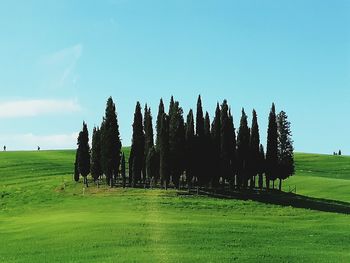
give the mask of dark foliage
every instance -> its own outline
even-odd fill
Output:
[[[195,159],[195,150],[194,141],[195,137],[194,124],[194,118],[192,108],[187,115],[186,126],[185,138],[186,142],[186,149],[185,147],[186,152],[185,156],[186,156],[185,162],[186,168],[186,179],[188,187],[190,188],[191,186],[195,171],[194,163]]]
[[[267,189],[269,189],[269,185],[270,179],[274,181],[277,177],[278,169],[278,145],[277,138],[278,140],[277,127],[277,123],[274,103],[273,102],[272,107],[269,116],[268,130],[267,137],[266,161],[266,184]]]
[[[278,129],[278,177],[280,181],[279,184],[279,190],[281,190],[282,184],[282,180],[283,180],[294,174],[295,170],[294,163],[294,156],[293,152],[294,150],[293,146],[293,142],[291,138],[291,133],[290,124],[287,114],[282,110],[278,115],[277,119]]]
[[[87,125],[84,121],[83,124],[83,128],[78,137],[78,166],[79,174],[83,176],[85,185],[88,186],[87,179],[87,177],[90,172],[90,153],[89,138]]]
[[[232,177],[231,161],[232,151],[231,145],[232,141],[232,133],[231,135],[232,130],[230,122],[228,105],[226,100],[224,100],[221,106],[221,112],[220,119],[221,127],[220,154],[220,168],[221,176],[223,180],[230,180]]]
[[[214,120],[213,121],[211,129],[212,150],[211,171],[212,174],[211,179],[212,177],[211,183],[213,187],[217,187],[219,185],[220,175],[220,157],[221,153],[220,152],[221,128],[220,115],[221,113],[219,103],[217,103]]]
[[[260,190],[262,190],[263,186],[263,176],[265,172],[266,168],[266,164],[264,148],[262,144],[260,144],[259,151],[259,164],[258,162],[259,169],[258,173],[259,177],[258,185]]]
[[[259,128],[257,118],[257,114],[255,110],[253,110],[252,115],[252,123],[250,136],[249,155],[249,166],[248,164],[249,171],[250,187],[253,188],[255,187],[255,178],[259,173],[260,150],[260,141]]]
[[[101,138],[102,154],[101,158],[102,162],[102,168],[104,173],[106,177],[107,182],[112,188],[114,183],[113,179],[117,177],[120,164],[121,154],[121,147],[122,147],[120,139],[119,128],[117,117],[115,105],[111,96],[107,101],[105,116],[102,123],[101,128]]]
[[[161,125],[159,142],[160,162],[160,175],[161,185],[167,189],[169,183],[170,177],[170,166],[169,145],[169,129],[168,116],[164,113],[162,118],[161,121]]]
[[[142,115],[141,111],[141,107],[139,102],[137,102],[134,115],[133,130],[132,140],[132,144],[131,149],[133,158],[132,161],[132,184],[134,188],[138,182],[139,183],[141,179],[141,175],[144,161],[145,137],[143,129]]]
[[[92,139],[91,158],[91,174],[95,182],[99,179],[99,178],[103,173],[102,169],[101,152],[102,151],[101,146],[101,132],[99,128],[94,126]]]
[[[164,108],[164,104],[162,99],[160,99],[160,101],[158,111],[156,126],[156,133],[157,131],[156,138],[156,147],[157,151],[159,151],[160,137],[161,127],[161,123],[163,116],[164,112],[165,114]]]
[[[172,101],[170,107],[171,111],[169,117],[169,145],[170,167],[170,173],[172,177],[173,182],[176,187],[179,187],[180,177],[185,169],[185,131],[183,115],[183,111],[181,107],[179,107],[179,102],[174,102],[172,96]]]
[[[145,178],[146,176],[149,181],[150,179],[151,178],[147,176],[146,167],[147,157],[150,150],[154,145],[154,139],[152,121],[151,109],[147,107],[147,104],[146,104],[144,112],[144,132],[145,142],[144,151],[144,155],[143,174]]]
[[[244,109],[242,109],[242,114],[240,124],[240,126],[237,138],[237,154],[238,164],[237,168],[238,172],[238,186],[246,188],[248,186],[249,172],[249,149],[250,131],[248,127],[247,116],[245,113]]]

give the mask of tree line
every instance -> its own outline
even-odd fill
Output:
[[[268,124],[266,154],[263,146],[260,142],[259,126],[256,110],[252,111],[252,121],[249,128],[248,118],[243,108],[238,131],[234,126],[232,111],[225,99],[221,104],[217,103],[214,118],[210,121],[209,112],[203,112],[201,96],[197,100],[196,115],[191,108],[185,118],[183,111],[178,101],[171,97],[169,108],[167,113],[161,98],[155,125],[156,135],[153,130],[153,119],[150,107],[146,104],[143,111],[139,102],[136,103],[132,129],[132,142],[128,161],[122,150],[116,108],[111,96],[107,101],[105,113],[100,127],[93,127],[92,144],[90,149],[87,124],[83,122],[83,127],[78,137],[78,147],[76,153],[74,178],[77,182],[82,175],[84,184],[88,186],[87,178],[90,173],[94,181],[98,186],[104,177],[110,188],[119,185],[126,187],[160,187],[166,189],[170,186],[180,189],[186,186],[189,190],[194,186],[212,188],[218,188],[228,185],[230,189],[265,188],[269,190],[271,181],[274,190],[276,180],[279,180],[278,190],[282,190],[282,181],[294,174],[293,142],[290,123],[286,112],[282,111],[277,114],[273,103],[268,118]]]

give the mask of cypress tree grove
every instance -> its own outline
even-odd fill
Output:
[[[221,133],[220,112],[220,108],[219,103],[217,103],[214,120],[213,121],[211,129],[212,150],[213,152],[212,157],[213,155],[212,162],[212,178],[211,185],[216,188],[219,184],[220,176],[220,143]]]
[[[150,150],[154,145],[153,131],[152,120],[151,109],[147,107],[147,105],[146,103],[144,114],[144,134],[145,138],[144,155],[144,162],[143,175],[148,179],[146,180],[150,180],[150,177],[147,176],[148,173],[146,171],[147,156],[148,156]]]
[[[103,173],[105,174],[107,182],[113,188],[113,176],[116,177],[119,169],[121,156],[121,147],[122,147],[120,139],[119,128],[117,117],[115,104],[114,103],[112,97],[108,98],[105,112],[105,116],[101,125],[101,132],[102,164]]]
[[[282,110],[278,115],[277,119],[278,129],[278,163],[279,161],[278,168],[279,188],[280,192],[282,188],[282,180],[283,180],[294,174],[295,170],[294,163],[294,153],[293,142],[291,138],[292,134],[291,133],[290,124],[287,114]]]
[[[121,164],[121,171],[122,183],[122,187],[125,188],[126,186],[126,168],[125,157],[124,153],[122,153]]]
[[[255,110],[253,110],[252,116],[252,123],[250,136],[249,155],[249,166],[250,182],[250,186],[251,188],[255,188],[255,178],[256,176],[259,172],[260,150],[260,141],[259,128],[257,118],[257,114]]]
[[[170,107],[171,111],[169,117],[169,143],[170,169],[170,173],[175,187],[180,188],[180,177],[185,169],[185,131],[183,115],[183,111],[181,107],[179,107],[179,102],[177,101]]]
[[[160,158],[160,172],[161,186],[163,187],[164,185],[165,189],[167,189],[169,182],[170,177],[169,150],[169,130],[168,117],[164,112],[161,122],[160,136],[159,140]]]
[[[92,140],[91,155],[91,174],[95,182],[99,179],[103,172],[102,173],[101,154],[101,132],[99,128],[94,127],[93,132]]]
[[[243,186],[243,188],[246,188],[248,184],[248,177],[249,145],[250,132],[248,127],[247,116],[245,113],[244,109],[242,109],[242,115],[241,117],[240,126],[237,139],[237,143],[238,173],[238,187]]]
[[[161,98],[160,101],[158,111],[156,126],[156,133],[157,131],[156,140],[156,150],[159,151],[160,138],[161,128],[161,120],[162,122],[163,114],[165,113],[163,100]]]
[[[194,118],[192,108],[187,115],[186,124],[185,141],[186,139],[186,149],[185,147],[186,152],[185,156],[186,156],[185,160],[186,170],[186,179],[189,190],[191,189],[192,182],[194,175],[195,171],[194,166],[195,155],[194,142],[195,137],[194,124]]]
[[[135,109],[134,117],[134,121],[132,126],[133,128],[132,143],[131,150],[133,154],[132,165],[132,186],[135,187],[137,183],[141,180],[141,174],[143,166],[144,158],[145,141],[145,137],[143,129],[142,115],[141,111],[141,107],[139,102],[137,102]]]
[[[75,157],[74,170],[74,179],[77,183],[79,181],[80,173],[79,175],[78,160],[78,154],[79,152],[77,148]]]
[[[274,181],[277,177],[278,159],[278,145],[277,138],[278,140],[277,130],[277,126],[275,109],[275,105],[273,102],[269,116],[269,121],[268,125],[267,138],[266,160],[266,185],[267,191],[269,188],[270,180],[273,180],[273,187],[274,185]]]
[[[78,142],[78,167],[79,173],[83,176],[84,180],[84,184],[88,187],[87,176],[90,172],[90,155],[89,138],[87,126],[85,122],[83,122],[83,128],[81,132],[79,133]]]
[[[259,171],[258,173],[259,177],[258,186],[259,184],[259,189],[262,190],[263,188],[263,175],[265,172],[265,155],[264,148],[262,144],[260,144],[259,153]]]

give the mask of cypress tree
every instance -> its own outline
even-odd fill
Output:
[[[78,163],[78,154],[79,152],[77,148],[76,153],[74,167],[74,179],[77,183],[79,180],[79,176],[80,176],[79,172]]]
[[[156,133],[157,131],[156,140],[156,150],[159,151],[160,137],[161,127],[161,123],[163,116],[164,112],[165,114],[164,108],[164,104],[162,99],[160,99],[160,101],[158,111],[156,126]]]
[[[277,129],[277,125],[275,109],[275,105],[273,102],[269,116],[269,121],[267,135],[267,139],[266,160],[266,183],[267,191],[269,188],[270,180],[272,180],[274,186],[274,181],[277,177],[278,159],[278,145],[277,138],[278,140]]]
[[[125,157],[124,153],[122,153],[121,164],[121,169],[122,185],[124,189],[126,186],[126,168]]]
[[[101,125],[101,133],[102,159],[102,167],[103,171],[106,176],[107,183],[113,188],[113,175],[115,178],[117,177],[120,164],[121,154],[121,147],[122,147],[120,139],[119,128],[117,117],[115,104],[114,103],[112,97],[108,98],[106,107],[105,116]]]
[[[203,138],[204,134],[204,121],[202,105],[201,97],[199,94],[197,102],[196,124],[196,135],[201,138]]]
[[[101,132],[99,128],[94,126],[92,139],[91,158],[91,174],[95,182],[97,181],[102,174],[101,153]]]
[[[230,183],[230,187],[234,186],[236,180],[235,179],[237,171],[237,156],[236,147],[237,149],[236,134],[235,129],[233,121],[233,117],[231,113],[231,110],[229,110],[229,125],[228,129],[229,133],[229,142],[230,156],[229,154],[230,162],[230,178],[229,176]]]
[[[144,158],[145,142],[145,137],[143,129],[142,115],[141,111],[141,107],[139,102],[137,102],[135,109],[133,127],[132,144],[131,148],[132,148],[133,157],[132,162],[132,186],[135,187],[137,183],[141,180],[141,174],[143,167]]]
[[[83,176],[84,180],[84,184],[88,187],[87,176],[90,172],[90,153],[89,138],[87,126],[85,122],[83,122],[83,128],[81,132],[79,133],[78,142],[78,165],[79,173]]]
[[[209,137],[210,135],[210,119],[209,114],[210,113],[206,112],[204,120],[204,136],[205,136]]]
[[[217,103],[214,120],[213,121],[211,131],[212,147],[213,155],[212,162],[212,181],[211,183],[213,187],[217,187],[219,185],[220,175],[220,141],[221,135],[220,131],[221,127],[220,118],[220,108],[219,103]]]
[[[259,189],[262,190],[263,188],[263,175],[265,172],[265,155],[264,148],[262,144],[260,144],[259,155],[259,182],[258,180]]]
[[[231,157],[232,153],[231,144],[232,136],[231,131],[232,133],[230,122],[228,111],[228,105],[226,100],[224,100],[221,106],[221,112],[220,117],[221,129],[220,152],[220,160],[221,158],[220,165],[221,169],[220,167],[221,176],[224,182],[231,179]]]
[[[168,117],[164,112],[161,122],[160,136],[159,140],[160,158],[160,173],[161,185],[165,187],[166,190],[167,188],[169,183],[170,173],[170,167],[169,160],[170,162],[169,153],[169,130]]]
[[[245,113],[244,109],[242,109],[242,114],[240,124],[240,126],[237,139],[237,143],[238,173],[238,186],[242,186],[246,188],[248,184],[248,171],[249,149],[249,144],[250,132],[248,127],[247,116]]]
[[[206,112],[204,120],[204,127],[203,150],[203,172],[201,178],[200,176],[201,181],[200,185],[207,185],[212,181],[213,169],[213,161],[212,163],[213,157],[213,150],[211,138],[210,125],[210,119],[209,114],[210,113]]]
[[[294,163],[294,155],[293,151],[294,151],[291,131],[290,124],[287,114],[282,110],[278,115],[277,119],[278,129],[278,159],[279,163],[278,167],[279,189],[281,192],[282,184],[282,180],[283,180],[294,174],[295,170]]]
[[[197,181],[199,184],[203,184],[205,182],[204,178],[205,168],[204,162],[205,154],[204,156],[205,146],[204,125],[204,121],[202,105],[201,97],[199,94],[197,102],[196,123],[196,136],[194,139],[194,146],[196,154],[194,156],[194,162],[195,174]]]
[[[158,155],[154,146],[149,150],[149,152],[146,159],[146,169],[147,177],[152,179],[151,182],[152,180],[155,185],[158,179],[159,169],[159,162]]]
[[[257,119],[257,114],[255,110],[253,110],[252,116],[252,123],[250,137],[250,144],[249,149],[250,153],[249,164],[250,184],[251,188],[255,188],[255,178],[259,171],[260,148],[260,142],[259,127]]]
[[[169,110],[168,115],[170,120],[172,114],[174,111],[175,101],[174,103],[174,98],[175,97],[171,96],[169,108]]]
[[[146,163],[148,154],[150,150],[154,145],[153,131],[152,120],[151,109],[147,107],[147,104],[146,104],[144,112],[144,133],[145,138],[144,155],[144,166],[143,175],[149,179],[147,180],[151,179],[147,176],[146,167]]]
[[[195,153],[194,144],[195,133],[194,128],[194,118],[192,108],[187,115],[186,124],[186,131],[185,135],[186,143],[186,178],[188,189],[190,190],[195,171],[194,168]]]
[[[179,101],[174,102],[172,97],[173,105],[170,106],[171,110],[169,117],[169,142],[170,168],[170,172],[174,185],[179,188],[180,178],[185,168],[185,131],[183,115],[183,111],[181,107],[179,107]]]

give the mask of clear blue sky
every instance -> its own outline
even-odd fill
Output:
[[[130,145],[131,127],[135,102],[148,103],[156,116],[159,98],[163,97],[167,104],[172,93],[187,113],[190,107],[195,107],[197,95],[202,94],[204,106],[212,115],[217,101],[227,98],[232,107],[236,127],[239,123],[240,111],[243,106],[250,115],[253,108],[257,109],[263,143],[266,144],[266,129],[268,113],[272,102],[276,103],[277,110],[285,110],[290,117],[296,151],[330,153],[339,149],[350,155],[350,1],[342,0],[249,1],[189,0],[163,1],[104,0],[96,1],[0,1],[0,145],[6,144],[9,149],[31,149],[39,145],[43,148],[75,148],[75,137],[83,120],[87,121],[90,128],[101,121],[107,97],[112,95],[116,102],[123,145]]]

